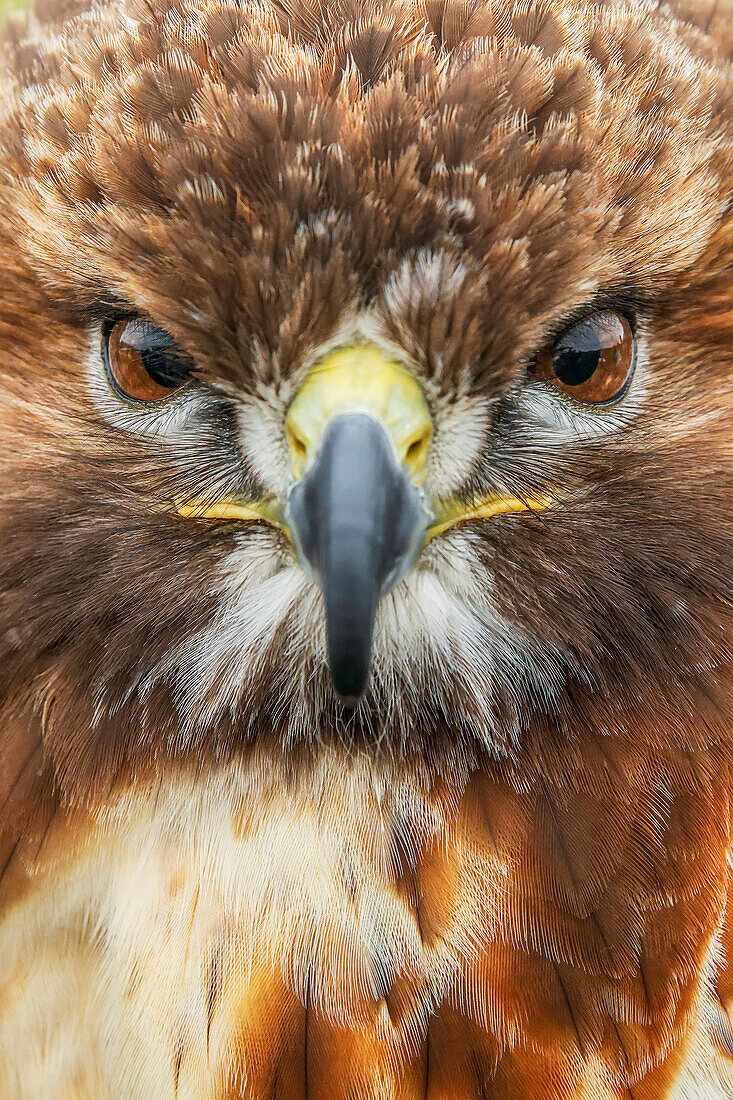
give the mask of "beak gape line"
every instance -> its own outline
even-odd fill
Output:
[[[178,514],[192,518],[266,522],[282,530],[294,543],[300,562],[317,581],[324,595],[329,666],[335,690],[345,705],[355,706],[368,684],[374,625],[378,601],[409,572],[426,542],[462,521],[525,511],[544,511],[553,501],[548,497],[526,499],[510,496],[426,502],[422,491],[433,426],[425,395],[415,377],[375,346],[360,345],[335,350],[312,369],[290,405],[286,420],[292,482],[286,501],[266,500],[179,503]]]

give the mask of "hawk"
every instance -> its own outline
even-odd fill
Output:
[[[0,1092],[4,1100],[378,1100],[725,1100],[733,1095],[733,920],[730,913],[733,559],[733,6],[726,0],[43,0],[5,27],[0,82]]]

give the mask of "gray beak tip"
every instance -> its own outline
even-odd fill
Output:
[[[350,653],[339,652],[329,637],[329,666],[334,689],[342,705],[348,709],[353,709],[361,699],[367,686],[369,678],[369,650],[359,642],[358,651]],[[347,648],[354,650],[356,647],[352,645]]]
[[[355,696],[349,695],[343,695],[337,691],[337,694],[339,701],[344,708],[348,710],[354,710],[361,700],[362,695]]]

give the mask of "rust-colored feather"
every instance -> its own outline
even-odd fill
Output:
[[[0,1093],[7,1100],[265,1099],[504,1100],[724,1100],[733,1094],[733,919],[730,897],[733,572],[733,225],[731,221],[733,8],[728,1],[612,4],[582,0],[123,0],[39,0],[34,14],[13,16],[4,33],[0,126]],[[479,485],[533,499],[552,483],[556,508],[472,523],[430,542],[414,572],[380,604],[370,690],[353,713],[338,705],[327,677],[322,600],[274,529],[181,519],[175,501],[224,492],[245,497],[286,492],[283,417],[304,373],[328,348],[368,338],[398,357],[423,385],[436,424],[425,493],[471,498]],[[543,389],[522,407],[530,363],[570,323],[599,308],[632,317],[638,346],[634,387],[623,404],[589,413],[566,401],[541,420]],[[143,412],[118,401],[104,380],[99,348],[107,322],[139,316],[166,330],[196,366],[196,405]]]

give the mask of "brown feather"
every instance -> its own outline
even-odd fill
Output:
[[[344,1098],[455,1100],[722,1100],[733,1093],[730,865],[733,416],[732,4],[535,0],[279,0],[237,4],[224,0],[38,0],[35,13],[13,16],[5,31],[0,89],[0,537],[0,1095],[9,1100]],[[426,492],[467,494],[499,487],[530,497],[553,485],[562,501],[552,512],[468,524],[432,542],[416,570],[380,607],[371,689],[354,714],[341,709],[328,682],[321,601],[276,531],[180,519],[174,501],[221,492],[281,492],[285,411],[304,374],[327,346],[365,334],[401,358],[426,388],[436,426]],[[595,417],[596,432],[556,437],[521,420],[528,363],[570,322],[591,308],[618,308],[636,320],[641,354],[631,403]],[[197,409],[183,431],[118,410],[100,377],[100,323],[139,315],[166,329],[197,365]]]

